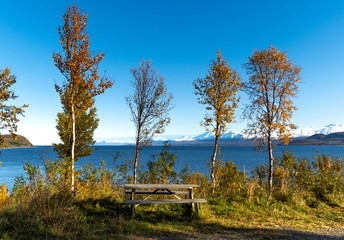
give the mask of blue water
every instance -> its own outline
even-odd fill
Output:
[[[2,167],[0,167],[0,184],[4,182],[10,190],[13,186],[15,176],[24,175],[23,163],[29,161],[32,165],[43,164],[40,155],[48,156],[54,160],[58,158],[51,146],[38,146],[34,148],[6,149],[1,150],[1,157]],[[212,146],[171,146],[171,151],[176,153],[178,158],[176,159],[175,166],[176,171],[183,169],[188,163],[190,166],[190,171],[196,170],[205,173],[209,173],[207,162],[210,158],[213,148]],[[250,172],[258,164],[267,163],[267,153],[255,152],[252,146],[221,146],[221,151],[224,155],[224,161],[233,161],[241,171],[245,165],[245,171]],[[129,146],[97,146],[97,150],[93,151],[92,155],[88,157],[82,158],[76,163],[76,168],[80,169],[82,165],[91,162],[96,166],[99,166],[101,160],[106,160],[108,168],[112,168],[116,165],[121,164],[119,159],[114,164],[113,157],[117,152],[124,153],[125,156],[133,156],[134,148]],[[331,154],[337,156],[344,156],[344,146],[289,146],[289,148],[296,156],[312,158],[313,154],[320,152],[326,154]],[[140,154],[139,164],[144,165],[150,158],[150,154],[159,154],[163,146],[150,146],[143,150]],[[285,147],[278,145],[275,151],[275,155],[282,152]]]

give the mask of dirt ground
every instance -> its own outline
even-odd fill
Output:
[[[219,239],[228,240],[245,240],[252,239],[254,240],[259,239],[263,240],[268,239],[276,239],[299,240],[340,240],[344,240],[344,229],[338,229],[318,230],[310,232],[296,230],[292,229],[278,228],[248,229],[240,229],[230,228],[220,232],[215,232],[211,234],[206,234],[197,232],[193,233],[167,233],[169,232],[164,233],[160,236],[149,237],[145,236],[145,237],[136,236],[128,237],[128,239],[132,239],[139,240],[143,239],[154,240],[158,239],[167,240],[185,240],[198,239],[221,240]]]

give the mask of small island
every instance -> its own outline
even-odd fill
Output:
[[[3,135],[4,139],[4,142],[0,145],[0,149],[13,148],[19,148],[30,147],[34,147],[34,146],[26,137],[19,135],[17,135],[17,139],[15,141],[12,137],[11,134],[5,134]]]

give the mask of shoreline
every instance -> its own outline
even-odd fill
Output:
[[[12,149],[25,148],[36,148],[36,146],[34,145],[30,146],[26,146],[20,147],[13,147],[1,148],[0,146],[0,150],[8,149]]]

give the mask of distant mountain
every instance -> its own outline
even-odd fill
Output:
[[[176,139],[171,139],[169,140],[171,144],[178,145],[186,144],[201,145],[213,144],[215,139],[215,137],[214,133],[210,132],[205,132],[205,133],[195,136],[186,136]],[[219,140],[220,144],[225,145],[238,145],[238,144],[242,145],[253,144],[252,140],[246,138],[239,132],[232,131],[228,131],[223,134]]]
[[[311,136],[317,134],[322,134],[327,135],[338,132],[344,132],[344,125],[342,124],[331,124],[321,128],[310,128],[298,129],[293,131],[293,137],[296,138],[303,138]]]
[[[12,136],[10,134],[6,134],[2,136],[4,137],[4,142],[0,147],[1,149],[8,148],[13,148],[30,147],[34,147],[30,141],[26,138],[24,136],[18,135],[17,136],[17,140],[13,140]]]
[[[168,141],[172,144],[177,145],[191,144],[195,145],[206,144],[213,144],[215,138],[214,133],[210,132],[205,132],[199,135],[192,135],[167,136],[159,136],[152,139],[153,144],[161,145],[164,141]],[[311,136],[318,134],[327,135],[338,132],[344,132],[344,125],[335,124],[331,124],[321,128],[307,128],[294,130],[292,136],[294,140],[294,145],[299,140],[305,139]],[[252,139],[247,139],[242,133],[234,131],[229,131],[224,133],[220,139],[220,143],[225,145],[227,144],[238,145],[242,145],[253,144]],[[116,139],[98,139],[96,145],[126,145],[135,143],[134,138],[120,138]]]
[[[195,144],[199,145],[200,144],[208,144],[213,143],[215,137],[213,133],[209,132],[204,133],[199,135],[193,136],[188,135],[184,136],[183,135],[173,136],[157,136],[152,139],[153,144],[158,145],[163,144],[164,141],[168,141],[174,145]],[[253,141],[245,139],[241,133],[232,131],[227,131],[229,132],[224,133],[220,140],[221,143],[226,144],[245,144],[250,143]],[[96,145],[124,145],[135,144],[134,138],[122,138],[114,139],[108,138],[106,139],[99,139],[96,141]]]
[[[114,140],[97,140],[95,145],[127,145],[132,144],[135,142],[132,140],[116,140],[112,139]]]
[[[306,138],[302,139],[296,139],[293,141],[292,141],[290,145],[344,145],[344,132],[337,132],[335,133],[331,133],[327,135],[325,134],[316,134]]]
[[[242,139],[244,135],[239,132],[231,131],[227,131],[229,132],[225,132],[221,137],[222,140],[229,139]],[[206,132],[193,138],[193,140],[204,141],[215,140],[215,134],[211,132]]]

